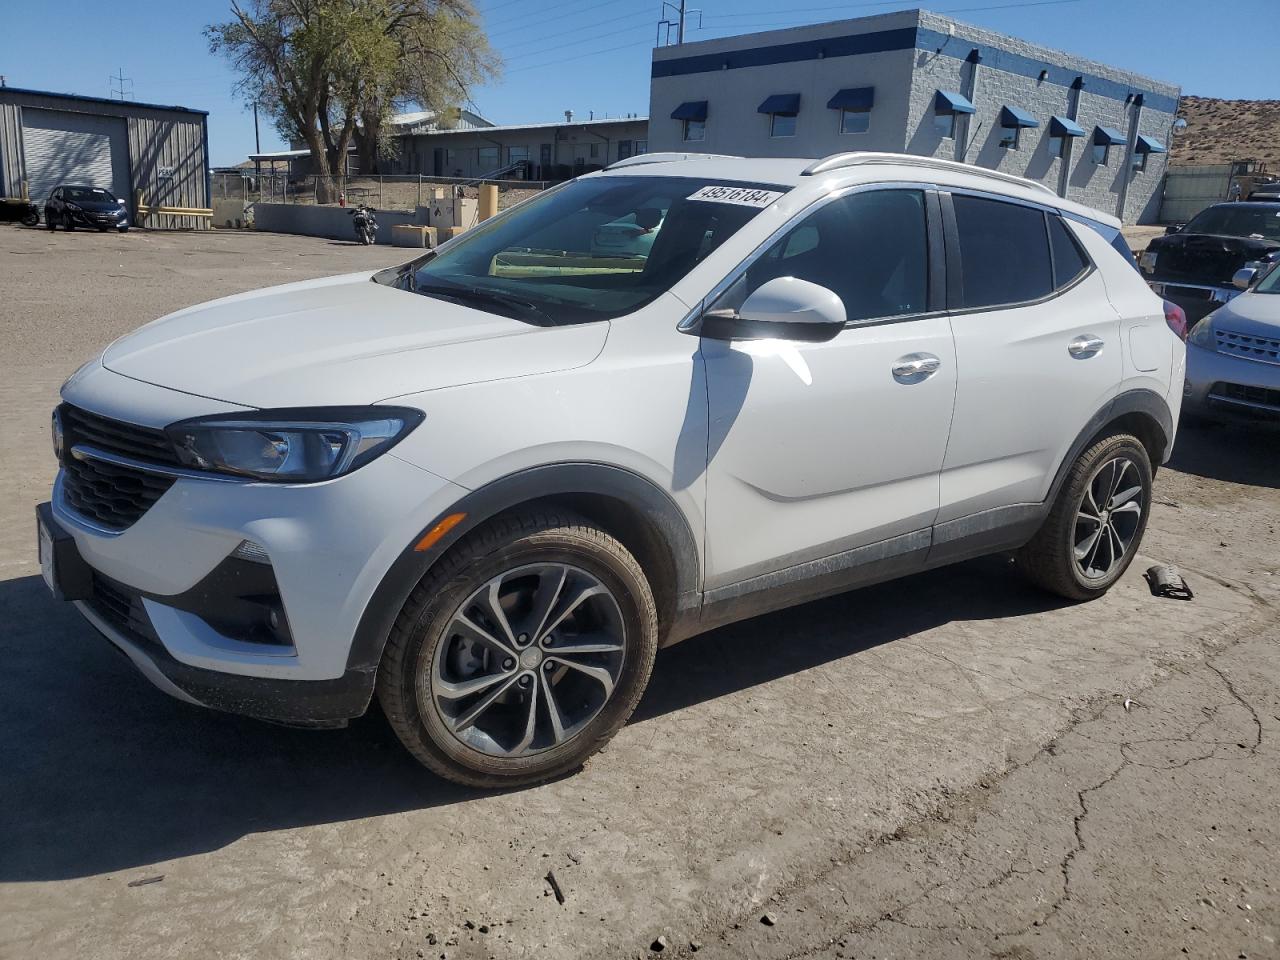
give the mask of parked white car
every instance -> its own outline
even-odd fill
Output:
[[[539,781],[578,767],[625,723],[645,688],[657,649],[716,626],[842,590],[993,552],[1012,551],[1033,581],[1075,601],[1102,595],[1133,560],[1147,521],[1153,474],[1173,446],[1185,363],[1182,313],[1151,293],[1132,263],[1113,218],[1062,199],[1035,183],[977,168],[910,156],[852,153],[817,161],[685,155],[641,155],[538,195],[401,268],[280,286],[184,309],[122,338],[68,379],[52,423],[60,469],[50,502],[38,508],[41,562],[47,581],[161,689],[189,702],[289,723],[337,726],[365,711],[375,693],[401,740],[429,768],[463,783],[492,787]],[[593,253],[600,229],[630,217],[656,234],[625,257]]]
[[[1259,276],[1259,270],[1247,266],[1236,273],[1235,284],[1245,291],[1197,323],[1192,330],[1188,342],[1184,412],[1210,418],[1251,418],[1280,420],[1280,267],[1273,266]]]

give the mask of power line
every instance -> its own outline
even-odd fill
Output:
[[[617,22],[628,20],[633,20],[637,17],[644,17],[646,25],[652,16],[647,12],[641,11],[634,14],[629,14],[566,31],[556,36],[565,36]],[[502,47],[503,53],[507,50],[544,42],[552,37],[539,37]],[[573,43],[589,42],[600,37],[583,37]],[[537,55],[535,54],[523,54],[520,56]],[[607,36],[612,34],[603,34]],[[536,51],[540,53],[544,51]]]
[[[492,32],[490,36],[498,36],[518,32],[524,32],[548,24],[575,17],[582,17],[625,2],[633,3],[635,0],[603,0],[603,2],[591,4],[589,9],[571,9],[558,15],[550,17],[543,16],[542,11],[519,16],[512,20],[504,20],[501,25],[504,28]],[[519,21],[531,20],[537,22],[523,23]],[[565,6],[561,2],[560,7]]]
[[[584,43],[596,41],[610,37],[633,32],[642,27],[648,28],[646,24],[637,24],[622,29],[608,32],[592,37],[544,48],[537,51],[529,52],[510,59],[514,62],[520,62],[531,57],[535,58],[559,50],[578,46]],[[557,59],[548,63],[564,62]],[[593,51],[592,54],[606,52],[604,51]],[[579,59],[577,56],[571,59]],[[635,46],[640,44],[630,44]]]
[[[561,58],[543,63],[526,65],[507,72],[513,73],[571,62],[621,50],[634,49],[640,46],[650,46],[648,39],[642,42],[635,42],[594,51],[577,56]]]

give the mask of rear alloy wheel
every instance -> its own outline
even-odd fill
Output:
[[[393,629],[379,672],[377,694],[400,740],[426,765],[445,777],[471,786],[492,787],[534,784],[577,768],[626,722],[646,685],[657,647],[656,612],[650,588],[633,556],[610,535],[575,516],[557,513],[517,515],[487,524],[456,545],[436,564],[414,592]]]
[[[1095,442],[1072,466],[1049,515],[1035,537],[1018,553],[1017,564],[1033,582],[1070,600],[1088,600],[1102,595],[1120,578],[1134,558],[1146,526],[1151,502],[1152,474],[1149,456],[1139,439],[1127,434],[1115,434]]]

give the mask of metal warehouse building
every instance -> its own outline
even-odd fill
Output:
[[[0,193],[12,197],[28,197],[40,203],[60,183],[100,186],[127,200],[135,217],[138,191],[148,205],[208,209],[210,197],[207,140],[207,112],[185,108],[0,87]],[[151,216],[147,224],[168,227],[207,227],[208,220],[179,216]]]
[[[968,162],[1041,181],[1062,195],[1137,223],[1156,222],[1170,136],[1180,97],[1179,87],[917,10],[658,48],[653,52],[649,136],[653,151],[681,150],[751,156],[817,157],[850,150],[905,152]]]

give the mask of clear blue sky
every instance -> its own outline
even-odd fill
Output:
[[[1230,4],[1207,0],[937,0],[931,3],[801,0],[795,8],[772,0],[689,0],[689,6],[703,8],[702,27],[687,31],[690,40],[852,17],[920,6],[969,22],[1182,85],[1184,93],[1239,99],[1280,99],[1280,71],[1276,71],[1276,0],[1239,0]],[[110,76],[121,67],[136,100],[208,109],[212,160],[216,166],[242,161],[254,145],[252,118],[232,92],[234,77],[221,60],[210,55],[201,28],[228,17],[228,0],[62,0],[30,0],[6,4],[0,71],[11,86],[104,96],[111,94]],[[478,0],[492,43],[507,64],[500,80],[473,93],[474,106],[499,123],[550,121],[572,108],[578,117],[647,113],[649,52],[657,31],[659,0]],[[283,148],[275,130],[262,126],[263,150]],[[43,42],[56,33],[56,45]]]

